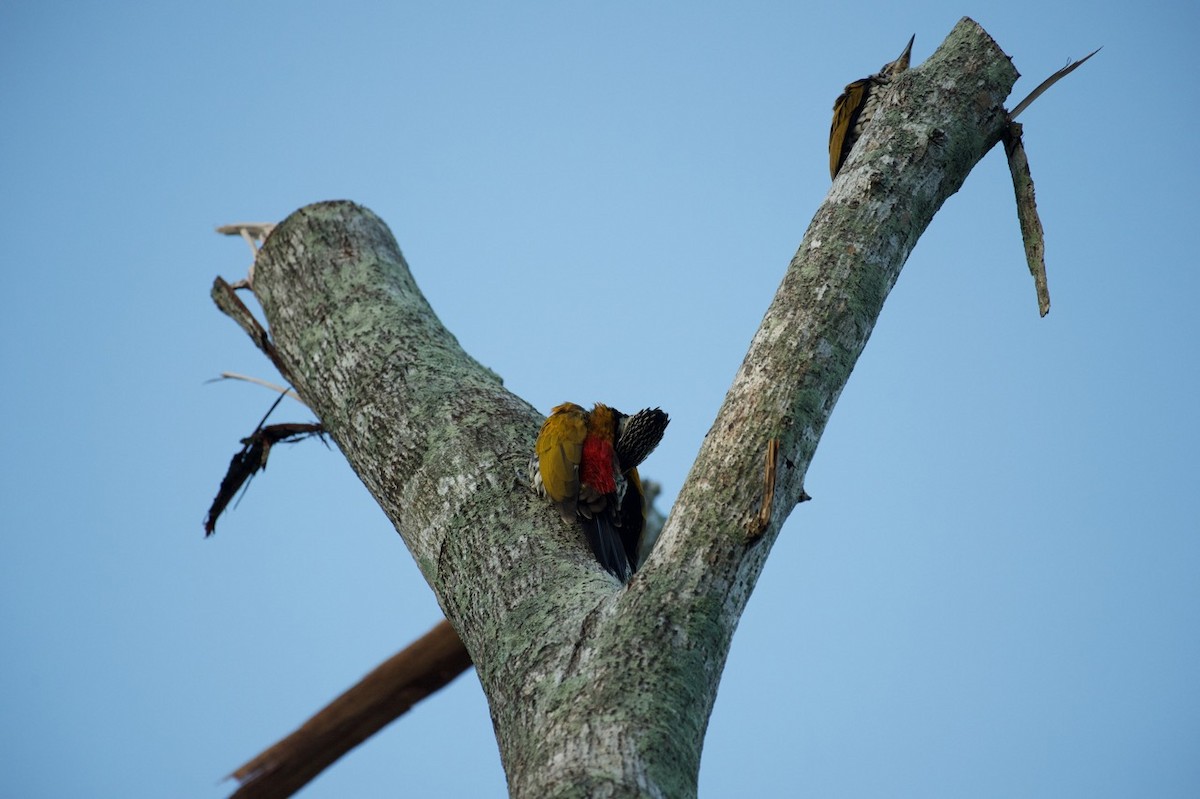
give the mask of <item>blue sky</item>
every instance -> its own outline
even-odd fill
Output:
[[[1023,72],[1013,102],[1072,57],[1105,48],[1022,116],[1045,229],[1053,311],[1039,320],[1002,153],[989,153],[915,248],[833,416],[807,479],[813,500],[792,513],[739,628],[705,743],[702,796],[1191,797],[1200,792],[1200,520],[1195,507],[1200,283],[1194,250],[1197,95],[1192,75],[1200,14],[1195,3],[1017,3],[865,5],[855,15],[787,3],[439,4],[113,4],[8,3],[0,13],[0,236],[9,299],[0,320],[4,535],[0,537],[0,767],[9,796],[222,797],[233,787],[219,780],[440,618],[436,605],[398,537],[337,452],[312,443],[281,450],[212,540],[202,540],[201,519],[231,454],[272,400],[261,388],[204,382],[224,370],[273,377],[268,364],[207,298],[213,276],[240,277],[250,260],[243,243],[211,232],[223,222],[279,219],[308,202],[345,197],[369,206],[389,223],[434,308],[467,349],[543,412],[562,400],[667,408],[673,426],[645,469],[673,498],[810,217],[828,189],[826,142],[831,104],[843,85],[891,60],[914,32],[919,64],[965,13],[981,21]],[[469,674],[326,772],[306,796],[503,796],[503,777],[479,683]],[[277,420],[306,421],[304,408],[284,404]]]

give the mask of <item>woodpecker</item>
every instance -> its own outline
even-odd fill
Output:
[[[852,148],[873,117],[885,92],[884,88],[897,76],[909,68],[912,46],[915,39],[915,33],[898,58],[884,65],[878,73],[855,81],[847,85],[834,104],[829,143],[830,169],[831,178],[835,177],[847,158]]]
[[[598,402],[590,412],[575,403],[565,403],[555,407],[541,428],[530,465],[530,476],[534,488],[550,498],[566,521],[580,519],[590,546],[598,562],[625,583],[637,567],[637,551],[645,520],[644,497],[636,468],[659,443],[669,421],[668,415],[659,409],[645,409],[630,417]]]

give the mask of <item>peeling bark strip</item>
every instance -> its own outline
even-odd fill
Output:
[[[825,425],[908,255],[942,203],[959,188],[976,162],[1004,136],[1009,120],[1002,105],[1018,75],[1007,57],[977,24],[964,18],[926,63],[899,76],[835,181],[790,264],[659,539],[643,567],[624,590],[593,561],[576,530],[513,478],[528,460],[541,417],[461,349],[423,299],[389,230],[374,214],[349,202],[323,203],[299,210],[274,230],[257,257],[254,290],[262,302],[279,357],[305,402],[317,414],[404,539],[474,660],[489,703],[512,797],[694,797],[702,743],[732,634],[784,519],[804,494],[803,479]],[[746,510],[763,500],[762,451],[743,442],[778,440],[773,505],[789,512],[770,514],[757,546],[745,547]]]
[[[773,438],[768,441],[765,453],[764,482],[762,498],[758,513],[747,532],[747,539],[754,542],[768,527],[773,513],[774,499],[779,449],[779,438]],[[798,497],[797,502],[804,501]]]
[[[1046,316],[1050,308],[1050,302],[1044,252],[1044,232],[1036,207],[1034,186],[1027,157],[1023,147],[1021,124],[1012,121],[1005,135],[1004,144],[1014,189],[1019,222],[1028,266],[1034,280],[1038,300],[1040,317]]]
[[[271,341],[270,336],[237,295],[234,289],[222,277],[216,277],[210,295],[220,310],[234,320],[250,337],[255,344],[268,358],[288,382],[292,382],[286,365],[279,357]]]
[[[1045,318],[1050,308],[1050,302],[1044,252],[1044,232],[1036,206],[1034,185],[1022,137],[1022,126],[1014,121],[1024,110],[1053,85],[1098,53],[1101,47],[1078,61],[1073,62],[1049,76],[1013,109],[1009,116],[1010,123],[1004,134],[1004,145],[1015,194],[1018,216],[1028,267],[1034,279],[1040,316]]]
[[[1045,79],[1011,111],[1009,117],[1010,123],[1004,134],[1004,144],[1015,193],[1019,221],[1028,267],[1034,279],[1041,317],[1046,317],[1050,308],[1050,302],[1044,252],[1044,232],[1036,206],[1034,185],[1022,137],[1022,126],[1014,120],[1039,97],[1057,82],[1087,61],[1103,48],[1098,48],[1078,61],[1071,62]]]

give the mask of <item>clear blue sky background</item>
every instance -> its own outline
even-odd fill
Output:
[[[224,797],[233,786],[219,779],[437,621],[440,613],[400,540],[337,452],[311,443],[282,450],[210,541],[200,521],[231,455],[272,399],[253,385],[203,382],[226,369],[273,378],[269,365],[207,298],[213,276],[241,277],[251,258],[242,242],[212,233],[218,223],[279,219],[310,201],[348,197],[389,222],[430,302],[466,348],[542,411],[563,400],[668,408],[674,424],[645,469],[673,498],[788,262],[828,186],[826,143],[831,103],[846,82],[878,69],[916,32],[915,61],[923,61],[964,13],[976,16],[1023,72],[1013,102],[1071,57],[1106,48],[1023,116],[1045,226],[1053,312],[1039,320],[1002,153],[989,153],[917,245],[840,402],[808,476],[813,501],[793,512],[739,628],[706,740],[700,787],[703,796],[1190,797],[1200,795],[1200,522],[1197,511],[1199,283],[1195,253],[1198,5],[1178,3],[859,4],[733,3],[493,4],[6,3],[0,15],[0,234],[7,301],[0,322],[4,534],[0,538],[0,794],[16,797]],[[304,796],[494,796],[505,790],[484,698],[469,674],[333,767]],[[293,402],[276,419],[311,418]]]

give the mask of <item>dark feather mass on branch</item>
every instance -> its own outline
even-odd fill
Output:
[[[324,428],[318,423],[281,423],[265,426],[261,425],[248,437],[241,439],[242,449],[234,455],[208,512],[204,525],[206,538],[214,533],[217,519],[241,489],[248,486],[249,482],[258,471],[265,470],[271,447],[279,443],[293,443],[315,435],[324,438]]]

